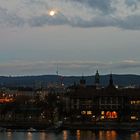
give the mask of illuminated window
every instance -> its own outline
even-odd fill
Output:
[[[135,104],[140,104],[140,100],[139,100],[135,102],[137,103]]]
[[[131,116],[131,120],[136,120],[136,116]]]
[[[112,118],[117,118],[117,114],[114,110],[112,113]]]
[[[105,119],[105,117],[103,116],[101,116],[101,119]]]
[[[106,118],[111,118],[111,113],[112,112],[108,111],[106,113]]]
[[[101,115],[104,115],[106,113],[103,111],[101,111]]]
[[[92,111],[87,111],[87,115],[91,115],[92,113]]]
[[[108,111],[106,113],[106,118],[110,119],[114,119],[118,117],[117,112],[115,111],[112,112]]]
[[[135,100],[137,101],[133,100],[129,102],[131,103],[129,104],[136,105],[140,105],[140,100]]]
[[[82,111],[81,114],[84,115],[86,114],[86,111]]]

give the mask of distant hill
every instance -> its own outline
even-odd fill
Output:
[[[62,78],[63,79],[63,83],[67,86],[72,85],[74,82],[78,84],[81,77],[79,76],[61,76],[57,77],[57,75],[42,75],[40,76],[26,76],[10,77],[0,76],[0,85],[1,87],[5,86],[12,87],[26,86],[30,87],[41,86],[47,86],[47,84],[52,83],[61,83]],[[140,84],[140,75],[113,75],[113,79],[115,84],[117,85],[124,86],[135,85],[139,86]],[[109,75],[101,75],[100,78],[100,84],[104,86],[107,86],[109,82]],[[86,84],[90,85],[94,84],[94,76],[85,76]]]

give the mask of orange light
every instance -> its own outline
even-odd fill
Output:
[[[116,111],[110,112],[111,111],[107,111],[106,114],[106,118],[110,118],[111,119],[119,117],[118,116]]]
[[[13,99],[11,98],[1,98],[0,101],[0,103],[8,103],[13,102]]]

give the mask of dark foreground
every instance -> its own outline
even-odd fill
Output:
[[[82,122],[81,123],[75,122],[62,122],[61,124],[59,123],[53,124],[55,125],[44,123],[46,122],[34,122],[14,121],[4,121],[6,122],[1,121],[0,124],[0,130],[1,132],[9,129],[14,130],[29,130],[31,129],[37,131],[46,130],[44,131],[54,132],[54,131],[56,132],[64,130],[90,130],[94,131],[105,130],[127,131],[140,131],[140,122],[98,122],[94,123]]]
[[[135,131],[133,130],[137,131],[135,130],[139,131],[140,129],[140,122],[98,122],[94,123],[67,123],[64,125],[64,129],[73,130],[78,130],[76,129],[85,130],[126,130]]]

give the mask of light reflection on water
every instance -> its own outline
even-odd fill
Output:
[[[7,134],[8,140],[12,140],[12,132],[8,132]]]
[[[80,134],[81,136],[80,130],[77,130],[76,134],[77,138],[77,140],[80,140]]]
[[[140,131],[136,132],[118,132],[113,130],[109,131],[87,131],[77,130],[69,131],[65,130],[59,133],[55,133],[41,132],[34,132],[36,133],[28,132],[0,132],[0,140],[140,140]]]
[[[32,140],[32,133],[31,132],[27,132],[27,140]]]
[[[39,136],[40,140],[46,140],[47,138],[47,134],[43,132],[38,134],[40,135]]]
[[[63,140],[67,140],[68,138],[68,131],[64,130],[63,133]]]
[[[117,132],[113,130],[111,131],[99,131],[99,140],[117,140],[117,136],[118,138],[117,133]]]
[[[131,140],[140,140],[140,133],[136,132],[137,133],[131,134]]]

